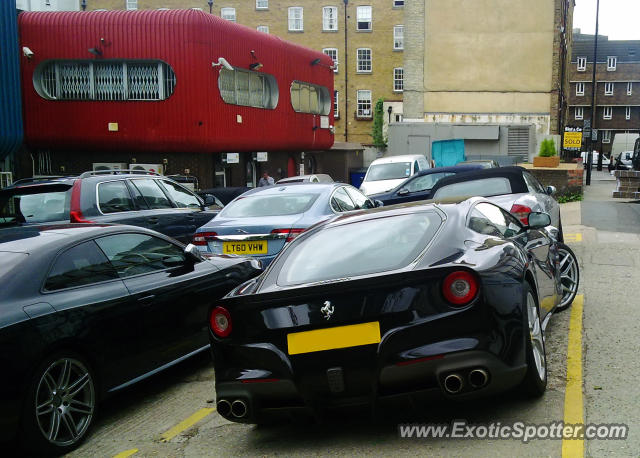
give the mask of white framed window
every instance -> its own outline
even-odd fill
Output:
[[[263,10],[268,9],[268,0],[256,0],[256,9],[259,10]]]
[[[336,48],[323,48],[322,52],[327,55],[333,60],[334,72],[335,73],[339,72],[338,71],[338,49]]]
[[[614,71],[616,70],[617,62],[617,57],[615,56],[608,56],[607,59],[607,71]]]
[[[34,87],[40,96],[49,100],[81,100],[122,101],[128,100],[145,101],[165,100],[173,94],[176,83],[176,77],[172,68],[167,64],[161,61],[111,60],[106,61],[88,60],[49,60],[40,64],[37,68],[34,80]]]
[[[605,106],[603,109],[603,119],[609,120],[612,119],[612,107],[610,106]]]
[[[403,1],[405,0],[392,0],[393,2],[393,7],[397,8],[398,7],[403,7],[405,2]]]
[[[583,107],[575,107],[575,120],[582,120],[583,118]]]
[[[402,67],[398,67],[393,69],[393,88],[394,92],[402,92],[403,90],[403,69]]]
[[[587,58],[585,57],[577,57],[577,71],[585,71],[586,69]]]
[[[125,3],[126,10],[137,10],[138,8],[138,1],[136,0],[126,0]]]
[[[625,109],[625,118],[626,120],[630,120],[631,118],[631,107],[629,106],[628,105]]]
[[[606,82],[605,84],[604,91],[605,95],[611,96],[614,92],[614,83],[610,82]]]
[[[627,85],[627,95],[632,95],[633,88],[633,84],[632,82],[628,82]]]
[[[327,6],[323,8],[323,31],[338,31],[338,8],[335,6]]]
[[[371,90],[357,90],[357,118],[372,118],[372,94]]]
[[[357,20],[357,24],[356,29],[359,31],[368,31],[372,30],[372,6],[358,6],[356,14]]]
[[[236,22],[236,12],[235,8],[224,7],[226,8],[221,8],[221,18],[227,20],[231,22]]]
[[[584,84],[583,82],[580,82],[576,83],[576,96],[584,96]]]
[[[611,141],[611,130],[602,130],[602,143],[610,143]]]
[[[397,25],[393,27],[394,45],[394,50],[403,50],[404,46],[404,26],[402,25]]]
[[[372,73],[372,50],[369,48],[358,48],[357,51],[357,69],[356,69],[358,73]]]
[[[288,31],[303,31],[303,7],[288,7]]]
[[[334,112],[334,118],[339,118],[339,92],[338,90],[334,90],[334,100],[333,104]]]
[[[394,116],[395,122],[402,122],[403,118],[403,114],[395,114]]]
[[[265,33],[269,33],[269,26],[265,25],[260,25],[258,26],[257,27],[257,31]]]

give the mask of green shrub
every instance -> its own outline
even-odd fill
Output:
[[[384,121],[383,119],[384,113],[383,106],[384,102],[381,97],[376,103],[374,111],[373,125],[372,130],[373,144],[378,148],[383,148],[387,146],[385,139],[383,135],[383,125]]]
[[[541,142],[540,147],[539,156],[542,157],[551,157],[556,155],[557,153],[554,141],[551,139],[546,139]]]
[[[579,193],[571,193],[569,194],[557,196],[557,201],[560,203],[565,203],[578,201],[582,201],[583,199],[583,195]]]

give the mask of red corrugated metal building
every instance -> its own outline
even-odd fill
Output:
[[[269,151],[269,167],[276,167],[286,174],[286,167],[299,160],[298,152],[329,149],[333,143],[333,80],[332,61],[328,56],[197,10],[22,13],[19,18],[20,45],[32,49],[33,55],[22,60],[25,143],[31,150],[50,151],[55,174],[60,167],[68,173],[88,168],[88,154],[92,162],[145,162],[166,160],[175,173],[183,173],[181,164],[194,164],[202,175],[211,163],[211,181],[214,166],[221,167],[220,154],[204,155],[207,159],[195,157],[196,153],[243,153],[232,184],[245,184],[253,152]]]

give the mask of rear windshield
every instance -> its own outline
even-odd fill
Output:
[[[221,213],[221,216],[229,218],[256,217],[284,215],[291,215],[305,212],[309,209],[318,197],[318,194],[285,194],[275,195],[272,194],[268,195],[257,195],[242,197],[225,207]]]
[[[56,187],[44,189],[39,188],[27,188],[7,190],[0,192],[0,225],[4,224],[25,223],[36,223],[58,221],[69,221],[69,214],[71,187],[65,186],[56,186]]]
[[[508,194],[512,193],[511,185],[508,178],[500,177],[495,177],[483,179],[454,183],[443,187],[437,190],[432,198],[437,199],[455,197],[478,196],[484,196],[484,197],[497,195]]]
[[[411,162],[398,162],[392,163],[374,164],[370,166],[365,181],[376,181],[408,178],[411,174]]]
[[[442,221],[441,217],[433,211],[386,217],[326,228],[293,246],[280,271],[277,281],[279,285],[291,285],[335,279],[396,270],[409,265],[420,253],[434,236]]]

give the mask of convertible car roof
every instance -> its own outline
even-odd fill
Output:
[[[450,184],[477,180],[489,178],[500,177],[507,178],[510,182],[512,193],[528,193],[529,191],[523,176],[523,172],[527,170],[518,166],[511,166],[507,167],[502,167],[469,171],[470,172],[463,172],[447,177],[440,179],[434,186],[431,191],[434,196],[437,190]]]

